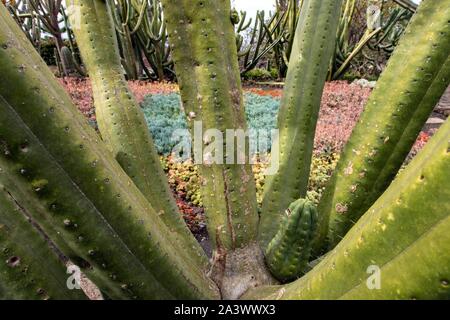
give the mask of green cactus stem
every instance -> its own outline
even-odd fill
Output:
[[[6,112],[8,106],[0,103],[0,109],[3,113],[0,117],[1,123],[8,123],[12,128],[8,130],[0,130],[1,148],[0,166],[2,170],[0,177],[0,183],[11,198],[20,203],[20,208],[29,215],[30,220],[39,221],[39,226],[48,238],[52,240],[63,253],[83,270],[99,287],[109,298],[120,299],[130,299],[134,296],[141,298],[152,297],[151,290],[161,290],[162,295],[172,298],[142,266],[140,262],[130,253],[128,248],[122,244],[116,232],[112,232],[111,228],[98,213],[97,209],[84,198],[66,175],[32,136],[23,132],[24,128],[22,123],[11,114]],[[124,284],[133,285],[134,289],[125,291],[120,287]],[[150,284],[145,289],[135,285],[144,281]],[[105,254],[108,252],[119,252],[118,256]],[[20,223],[21,216],[16,215],[17,222],[11,223]],[[44,173],[47,179],[39,179]]]
[[[2,179],[0,178],[0,281],[2,288],[0,292],[0,299],[30,299],[34,300],[61,299],[86,299],[82,290],[69,290],[66,283],[69,276],[66,272],[65,264],[67,260],[49,240],[36,223],[32,222],[27,211],[14,197],[8,189],[1,183]],[[0,171],[0,176],[6,174],[2,165]]]
[[[209,129],[217,129],[225,136],[225,130],[246,129],[241,84],[239,74],[235,34],[230,19],[230,1],[183,1],[166,0],[162,1],[178,80],[184,108],[192,126],[195,120],[202,120],[203,134]],[[208,230],[213,239],[219,239],[223,247],[229,249],[241,247],[256,239],[257,222],[256,195],[254,179],[247,157],[246,164],[238,164],[235,154],[233,160],[222,158],[224,164],[206,163],[199,166],[204,204],[207,212]],[[204,147],[210,141],[202,141]]]
[[[310,256],[312,242],[317,225],[317,211],[313,204],[308,200],[300,199],[290,205],[286,212],[279,230],[266,249],[265,256],[266,262],[270,270],[275,277],[282,282],[286,282],[297,278],[304,274],[307,269]]]
[[[17,173],[32,181],[47,180],[43,192],[36,193],[34,198],[27,195],[20,195],[26,188],[25,182],[18,182],[15,193],[20,193],[15,198],[22,202],[28,199],[48,210],[58,210],[53,215],[55,221],[51,222],[36,210],[35,221],[49,226],[45,230],[63,251],[70,249],[58,240],[64,236],[55,236],[61,228],[73,234],[64,241],[74,249],[76,255],[88,261],[90,254],[94,257],[98,248],[99,260],[89,259],[112,277],[117,273],[122,290],[131,290],[130,297],[155,298],[214,298],[218,296],[214,283],[207,278],[202,269],[190,262],[197,251],[188,246],[181,247],[177,232],[166,227],[157,213],[123,170],[106,147],[76,108],[62,86],[57,82],[48,68],[4,7],[0,6],[0,111],[1,121],[0,134],[4,150],[1,155],[10,166],[7,170],[10,174]],[[85,240],[88,247],[82,247]]]
[[[98,124],[103,139],[109,147],[124,170],[138,187],[167,226],[178,233],[182,244],[186,244],[198,252],[190,258],[203,268],[207,265],[207,259],[198,243],[188,229],[179,212],[167,182],[142,111],[132,94],[123,76],[111,17],[104,1],[96,0],[74,0],[66,3],[80,8],[80,17],[70,16],[71,19],[79,19],[80,28],[73,28],[83,60],[86,65],[92,84]]]
[[[319,205],[318,210],[320,214],[319,235],[316,246],[317,254],[328,232],[329,244],[330,248],[336,245],[360,217],[385,190],[394,177],[407,155],[426,120],[450,82],[449,56],[450,50],[450,0],[438,1],[424,0],[412,20],[367,103],[365,110],[355,128],[343,152],[334,175]],[[432,16],[433,23],[429,22]]]
[[[295,200],[306,195],[312,153],[314,136],[321,98],[330,60],[334,49],[335,38],[341,5],[341,1],[332,0],[318,1],[310,0],[304,2],[302,8],[289,65],[285,88],[278,117],[278,127],[280,131],[279,173],[269,177],[265,187],[259,231],[259,239],[264,249],[277,232],[282,216],[282,212]]]
[[[249,299],[418,299],[450,299],[450,235],[448,231],[450,227],[450,188],[445,188],[450,178],[450,120],[447,120],[425,147],[413,160],[335,248],[311,271],[302,278],[286,286],[259,288],[252,291],[243,297]],[[379,270],[378,287],[375,278]]]
[[[64,66],[64,70],[66,70],[68,75],[70,75],[74,73],[76,71],[74,59],[73,58],[72,53],[68,47],[67,46],[63,46],[61,49],[61,55],[60,53],[61,58],[61,62]]]
[[[283,27],[283,24],[286,14],[287,13],[275,14],[267,20],[264,11],[258,11],[256,15],[255,21],[248,44],[245,48],[243,47],[244,37],[238,33],[241,32],[245,32],[251,23],[251,18],[246,26],[244,23],[246,15],[246,13],[242,13],[242,22],[237,27],[236,31],[238,54],[242,64],[241,75],[255,68],[263,57],[265,56],[281,42],[285,34],[279,30]]]

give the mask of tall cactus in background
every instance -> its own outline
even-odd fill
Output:
[[[6,2],[7,7],[16,21],[25,33],[30,41],[40,53],[41,51],[41,43],[50,34],[55,42],[54,56],[57,63],[59,74],[61,76],[70,76],[75,74],[86,75],[77,58],[71,27],[67,20],[66,9],[62,4],[62,0],[55,1],[39,0],[21,0],[19,1],[12,1]]]
[[[357,43],[351,44],[350,39],[350,35],[351,27],[354,22],[354,17],[355,9],[357,4],[356,0],[346,0],[342,8],[342,15],[340,20],[336,42],[336,49],[330,67],[328,79],[339,79],[350,66],[355,57],[362,53],[367,44],[369,49],[374,51],[381,50],[390,54],[396,45],[398,40],[403,33],[404,28],[399,27],[401,22],[410,20],[411,14],[409,10],[401,8],[397,8],[388,13],[388,17],[385,22],[383,18],[384,4],[381,0],[379,5],[373,5],[368,7],[366,16],[367,26],[363,34]],[[372,3],[377,3],[380,1],[376,1]]]
[[[134,18],[136,19],[131,19],[129,23],[135,33],[135,40],[153,71],[153,73],[146,71],[150,78],[162,81],[169,76],[173,76],[173,62],[171,58],[171,51],[168,42],[167,28],[165,24],[164,17],[160,0],[151,0],[146,7],[144,3],[149,0],[134,0],[130,3],[137,10],[144,10],[144,12]],[[142,65],[146,70],[146,64],[142,61]]]
[[[281,24],[281,27],[275,29],[273,24],[268,27],[275,30],[275,40],[278,36],[282,36],[282,40],[274,48],[274,55],[275,63],[277,67],[279,76],[281,77],[285,77],[287,72],[289,61],[293,48],[297,26],[301,11],[305,0],[288,0],[283,6],[277,5],[277,13],[285,15]]]
[[[246,13],[242,11],[236,29],[237,44],[238,50],[238,56],[241,60],[241,74],[253,69],[257,66],[259,61],[279,43],[285,34],[279,32],[280,29],[284,20],[285,13],[275,13],[266,23],[264,11],[258,11],[256,15],[255,22],[252,30],[249,29],[252,19],[249,19],[246,23]],[[244,38],[240,33],[244,32],[247,30],[251,32],[250,38],[246,47],[243,44]]]
[[[210,161],[211,134],[206,134],[200,142],[208,149],[200,159],[201,182],[215,251],[210,265],[180,224],[156,165],[152,143],[137,106],[124,83],[110,12],[103,0],[67,0],[79,8],[81,23],[76,35],[92,80],[104,140],[88,125],[5,8],[0,4],[0,243],[7,246],[5,261],[0,265],[0,298],[83,298],[80,292],[65,292],[63,280],[64,267],[73,262],[99,287],[106,299],[207,299],[268,298],[279,299],[324,298],[331,299],[450,298],[450,256],[449,157],[450,119],[446,122],[419,154],[386,190],[436,98],[448,82],[450,0],[424,0],[386,71],[379,81],[367,107],[344,153],[343,160],[318,212],[311,203],[302,199],[309,169],[311,148],[319,101],[334,41],[327,41],[336,29],[340,2],[328,0],[305,0],[303,13],[299,21],[279,122],[281,131],[281,152],[280,169],[269,187],[259,221],[251,169],[245,164],[230,164],[228,156],[236,163],[236,150],[219,160],[227,163],[222,165]],[[192,127],[213,129],[222,134],[228,129],[246,129],[238,67],[236,43],[229,0],[163,0],[182,100]],[[146,156],[155,162],[149,168],[136,158],[127,158],[136,141],[145,142]],[[371,290],[366,281],[368,271],[382,273],[380,290]],[[324,246],[323,238],[331,240],[330,251],[313,262],[309,252],[314,244],[317,254]],[[326,213],[336,194],[352,202],[336,204],[340,219]],[[146,190],[147,172],[156,176],[155,183],[162,200]],[[346,235],[351,208],[362,217]],[[51,277],[43,277],[39,262],[55,271]],[[357,176],[359,184],[348,189],[345,181]],[[282,281],[301,278],[281,287],[273,276]],[[344,239],[334,247],[339,231]],[[173,215],[160,214],[158,207]],[[286,208],[289,213],[280,226]]]
[[[120,46],[122,64],[125,70],[128,80],[138,80],[140,75],[138,65],[138,60],[137,55],[141,53],[136,51],[133,43],[132,34],[132,30],[130,30],[129,22],[134,15],[133,7],[131,6],[129,1],[125,1],[119,0],[115,6],[115,1],[108,1],[112,15]]]
[[[307,189],[316,123],[329,62],[334,49],[334,37],[338,24],[341,1],[331,0],[322,1],[308,0],[303,3],[303,7],[298,25],[283,96],[278,117],[278,127],[280,131],[279,144],[280,142],[279,169],[275,175],[269,177],[265,187],[262,208],[259,239],[263,247],[267,246],[276,233],[284,211],[294,200],[305,197]]]
[[[63,31],[61,27],[61,22],[63,21],[60,15],[60,11],[62,10],[62,4],[63,0],[27,0],[27,5],[29,10],[34,12],[36,16],[41,22],[42,31],[51,34],[55,41],[56,47],[56,52],[62,63],[62,76],[69,76],[70,73],[66,66],[62,50],[64,46],[63,35]]]
[[[173,76],[173,63],[170,56],[170,48],[168,44],[167,30],[165,24],[160,0],[119,0],[121,1],[108,0],[107,2],[111,10],[122,54],[122,61],[129,79],[137,79],[143,76],[143,71],[149,79],[162,81]]]
[[[424,1],[407,29],[404,37],[377,84],[357,125],[353,131],[352,135],[343,152],[331,183],[328,187],[319,206],[321,221],[319,247],[327,234],[329,216],[329,246],[334,247],[346,233],[387,187],[399,169],[426,120],[450,82],[450,35],[450,7],[448,1]],[[433,24],[429,23],[429,18],[433,16]],[[410,54],[413,47],[415,54]]]

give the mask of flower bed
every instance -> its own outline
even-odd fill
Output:
[[[206,225],[198,181],[198,170],[191,162],[177,163],[169,154],[174,144],[170,140],[171,132],[178,128],[187,128],[186,119],[180,107],[180,100],[177,85],[166,83],[153,83],[137,81],[129,82],[131,90],[141,104],[152,135],[159,153],[163,155],[161,160],[178,205],[191,231],[199,237],[206,234]],[[370,94],[371,89],[348,83],[344,81],[335,81],[325,85],[317,126],[308,193],[308,197],[317,204],[339,158],[338,154],[342,149],[359,117]],[[244,97],[248,127],[258,129],[271,129],[276,127],[276,118],[282,94],[282,89],[251,87],[245,89]],[[93,105],[91,88],[89,80],[70,78],[64,80],[60,80],[81,112],[85,115],[94,127],[96,123],[95,112]],[[257,196],[259,204],[262,199],[265,178],[263,172],[265,165],[253,165],[257,190]],[[418,138],[408,160],[418,152],[428,140],[431,132],[422,132]]]

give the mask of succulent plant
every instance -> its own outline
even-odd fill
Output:
[[[285,212],[283,220],[277,233],[274,238],[270,241],[265,251],[265,258],[268,266],[273,275],[281,281],[285,282],[293,280],[301,276],[306,273],[311,252],[312,243],[317,226],[317,211],[314,205],[310,201],[303,199],[299,199],[292,203]]]

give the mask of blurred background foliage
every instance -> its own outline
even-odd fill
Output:
[[[411,0],[344,0],[338,32],[336,36],[336,49],[330,64],[328,80],[341,79],[351,80],[358,78],[373,80],[378,77],[398,42],[416,7]],[[276,0],[272,11],[258,11],[253,17],[246,12],[233,9],[230,18],[235,27],[240,68],[244,80],[259,82],[281,80],[285,77],[293,42],[293,37],[302,8],[303,0]],[[124,72],[129,80],[175,81],[175,75],[162,6],[159,0],[106,0],[112,10],[118,43],[118,49],[121,55]],[[63,0],[1,0],[7,7],[26,35],[49,65],[54,66],[55,74],[59,76],[84,76],[85,72],[67,16],[75,8],[66,8]]]

